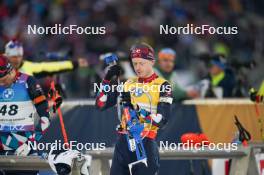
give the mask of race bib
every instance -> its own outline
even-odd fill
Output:
[[[130,139],[129,138],[129,143],[130,151],[133,152],[136,150],[136,143],[134,138]]]
[[[31,101],[27,101],[23,102],[0,102],[0,131],[3,132],[23,131],[34,131],[35,127],[34,124],[34,120],[35,108],[32,103]]]

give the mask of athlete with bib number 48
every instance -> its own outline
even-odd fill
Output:
[[[34,151],[30,149],[29,142],[39,141],[42,136],[48,128],[50,123],[49,118],[48,103],[46,99],[40,86],[33,77],[19,72],[14,69],[5,56],[0,55],[0,155],[7,155],[12,154],[20,156],[26,156],[32,153]],[[37,113],[40,118],[37,123],[35,121],[36,115]]]

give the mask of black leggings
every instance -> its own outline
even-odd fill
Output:
[[[128,144],[125,135],[120,135],[115,147],[114,155],[111,168],[110,175],[130,175],[129,171],[128,164],[137,161],[136,154],[135,152],[130,152],[128,148]],[[143,144],[146,152],[147,158],[147,162],[148,166],[147,167],[142,163],[137,164],[133,166],[132,171],[132,175],[157,175],[160,165],[160,160],[159,156],[158,147],[156,142],[157,141],[146,138],[143,140]]]

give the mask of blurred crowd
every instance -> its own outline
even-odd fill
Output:
[[[210,70],[212,55],[218,54],[226,56],[226,61],[232,71],[234,87],[242,90],[237,94],[228,95],[229,97],[246,96],[250,86],[259,86],[263,79],[264,57],[264,22],[263,1],[253,0],[211,0],[199,1],[191,0],[187,1],[179,0],[121,0],[100,0],[96,1],[86,0],[56,0],[52,1],[44,0],[27,1],[15,0],[0,0],[0,50],[4,53],[4,46],[10,39],[15,38],[22,42],[24,50],[24,59],[32,61],[54,61],[51,57],[47,57],[48,53],[59,53],[64,56],[58,59],[75,59],[79,57],[86,58],[89,63],[89,67],[79,69],[72,73],[61,74],[59,77],[69,97],[80,98],[91,98],[95,96],[93,82],[99,83],[104,73],[105,66],[100,58],[101,54],[108,52],[119,52],[126,78],[134,74],[126,57],[130,46],[139,41],[148,43],[155,49],[158,59],[158,51],[168,47],[173,49],[177,54],[171,71],[177,72],[177,83],[181,89],[187,89],[187,97],[198,97],[194,85],[215,70]],[[159,24],[174,26],[185,26],[189,24],[201,25],[206,24],[213,26],[238,26],[238,35],[159,35]],[[54,24],[61,24],[65,26],[76,24],[80,26],[106,26],[106,35],[101,35],[27,35],[27,25],[48,26],[54,26]]]

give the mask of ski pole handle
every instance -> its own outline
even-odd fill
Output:
[[[108,53],[103,56],[104,58],[104,60],[106,64],[106,65],[113,66],[111,65],[116,65],[118,60],[118,58],[116,54],[110,53]]]
[[[109,67],[117,64],[118,58],[116,54],[112,53],[106,53],[108,54],[104,54],[103,57],[104,61]],[[119,95],[117,99],[117,106],[118,118],[121,122],[121,108],[120,103],[121,101]],[[120,79],[121,78],[117,77],[118,85],[120,84]]]

